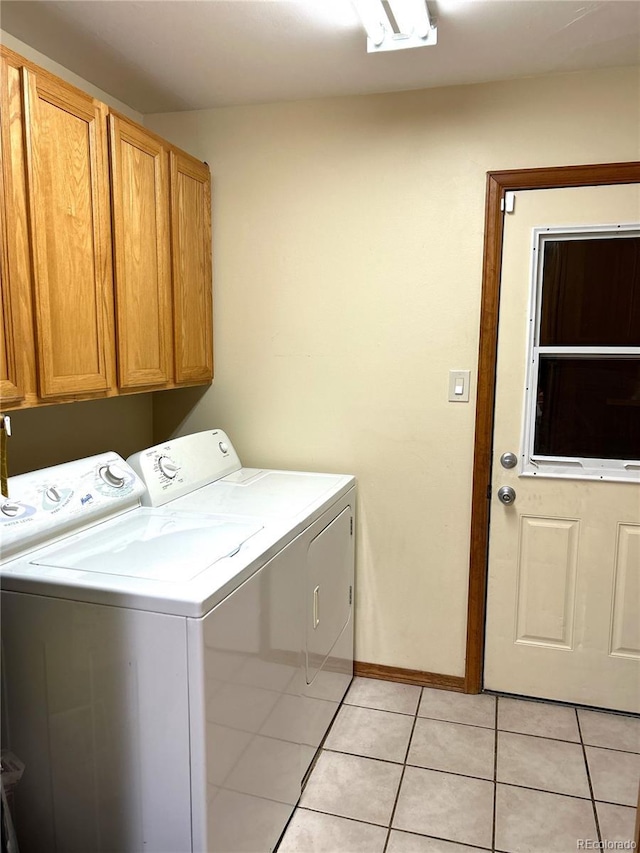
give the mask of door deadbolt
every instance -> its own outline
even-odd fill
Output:
[[[516,498],[516,493],[514,489],[510,486],[501,486],[498,491],[498,499],[505,505],[510,505],[514,503]]]
[[[510,469],[514,468],[517,464],[517,457],[514,453],[510,452],[506,452],[501,455],[500,460],[501,465],[506,469]]]

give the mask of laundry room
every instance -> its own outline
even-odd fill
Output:
[[[580,453],[602,467],[583,466],[581,482],[620,511],[607,517],[607,573],[582,592],[583,556],[593,545],[583,496],[571,505],[542,490],[565,475],[526,467],[526,410],[536,420],[536,399],[527,403],[527,363],[558,353],[527,338],[530,303],[536,306],[531,239],[545,242],[541,228],[561,229],[559,244],[579,227],[615,243],[640,244],[640,4],[613,0],[607,3],[428,0],[429,34],[416,49],[377,50],[351,2],[332,0],[56,0],[3,0],[0,11],[2,151],[3,395],[3,454],[9,478],[112,451],[122,459],[199,433],[211,435],[212,459],[228,438],[238,465],[229,468],[224,450],[214,478],[254,469],[353,476],[357,485],[332,479],[334,519],[349,506],[356,574],[347,584],[351,612],[353,685],[315,766],[324,776],[309,779],[280,850],[335,853],[488,849],[516,853],[576,850],[576,841],[628,841],[634,832],[640,770],[640,640],[637,602],[640,452]],[[38,144],[51,156],[63,122],[53,110],[71,105],[86,125],[72,145],[91,147],[91,200],[101,199],[90,238],[95,269],[54,257],[55,226],[86,215],[73,198],[73,153],[58,172],[55,216],[38,203]],[[134,145],[149,155],[141,183],[160,179],[183,195],[152,220],[167,245],[125,265],[128,235],[149,211],[125,202],[142,159]],[[627,338],[603,341],[599,358],[624,360],[628,387],[640,381],[640,248],[635,259],[605,280],[614,289],[627,273]],[[574,688],[555,661],[582,645],[581,606],[606,600],[606,652],[571,667],[580,675]],[[610,395],[619,434],[638,429],[638,388]],[[112,281],[106,292],[52,299],[65,275]],[[557,656],[499,668],[508,655],[489,635],[521,650]],[[552,744],[584,763],[569,782],[551,763]],[[86,94],[106,132],[98,144],[86,103],[62,94],[62,84]],[[426,807],[444,780],[452,783],[446,820]],[[59,390],[84,356],[97,366],[74,384]],[[263,548],[270,559],[285,535],[275,524]],[[552,776],[519,781],[518,760]],[[388,745],[350,749],[366,729]],[[138,365],[158,346],[158,376]],[[463,755],[478,752],[488,766],[465,770]],[[314,496],[309,530],[329,507]],[[335,788],[338,778],[350,780],[355,805]],[[521,336],[501,352],[510,331],[526,315]],[[447,725],[477,739],[454,746]],[[428,744],[436,742],[449,757],[431,764]],[[195,282],[190,304],[178,294],[181,280]],[[500,717],[515,717],[499,749]],[[534,814],[528,836],[511,820]],[[27,178],[16,190],[16,149]],[[557,194],[543,209],[526,195]],[[498,295],[518,290],[517,304],[498,304]],[[106,162],[106,184],[97,184],[93,169]],[[82,339],[84,321],[95,326],[95,341]],[[597,728],[603,715],[613,719],[613,734]],[[147,269],[165,290],[150,293]],[[544,753],[524,758],[528,739]],[[181,456],[182,444],[153,458]],[[514,542],[496,538],[501,521]],[[244,849],[231,840],[214,853]],[[117,290],[128,269],[134,286]],[[155,145],[170,153],[159,167]],[[491,587],[501,568],[512,576]],[[605,673],[602,656],[620,668]],[[170,616],[200,619],[196,610]],[[551,709],[541,724],[538,707]]]

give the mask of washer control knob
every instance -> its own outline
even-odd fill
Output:
[[[45,496],[48,501],[52,503],[59,503],[61,499],[61,495],[55,486],[51,486],[45,490]]]
[[[179,471],[179,466],[170,458],[166,456],[161,456],[158,460],[158,465],[161,473],[168,479],[174,479]]]
[[[0,507],[1,512],[6,516],[10,518],[17,517],[15,516],[19,515],[22,509],[21,505],[17,503],[9,501],[5,501]]]
[[[121,488],[125,485],[126,479],[126,473],[116,464],[110,464],[99,468],[99,474],[102,480],[108,485],[115,488]]]
[[[223,441],[222,441],[220,442],[219,443],[219,447],[222,453],[225,455],[229,452],[229,447],[227,443]]]

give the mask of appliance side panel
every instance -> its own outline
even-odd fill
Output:
[[[307,772],[324,737],[328,731],[353,678],[354,622],[352,609],[349,619],[332,650],[311,684],[305,686],[302,697],[304,716],[302,755],[302,779]]]
[[[353,677],[354,641],[355,543],[355,488],[326,511],[304,534],[307,545],[305,572],[305,632],[306,636],[303,699],[305,725],[303,731],[303,775],[307,770],[315,753],[327,732]]]
[[[192,753],[199,751],[206,757],[206,779],[202,779],[202,767],[194,753],[194,806],[204,784],[206,802],[206,839],[194,831],[195,849],[205,849],[213,853],[272,852],[300,796],[302,701],[301,703],[302,637],[302,567],[307,546],[298,539],[288,545],[201,620],[194,620],[189,626],[189,647],[202,642],[202,663],[197,665],[205,680],[201,688],[194,677],[191,684],[192,709],[204,710],[204,722],[196,725],[192,716]],[[197,639],[196,621],[201,623],[201,641]],[[196,734],[204,730],[204,750]],[[200,653],[194,648],[194,667]]]
[[[145,849],[166,853],[191,850],[186,627],[184,618],[8,592],[3,594],[2,621],[3,660],[9,740],[8,747],[27,765],[15,793],[16,823],[21,853],[51,850],[131,853]]]
[[[352,605],[350,587],[352,583],[353,537],[351,533],[353,518],[351,507],[346,507],[328,522],[324,515],[325,526],[311,541],[307,554],[306,623],[307,683],[311,682],[325,662],[349,618]]]
[[[209,791],[207,781],[207,697],[212,699],[217,684],[213,672],[210,680],[205,674],[205,654],[203,634],[203,619],[191,619],[187,619],[188,679],[190,732],[190,779],[192,809],[191,814],[193,851],[207,850],[207,820],[208,800],[214,798],[215,790]]]

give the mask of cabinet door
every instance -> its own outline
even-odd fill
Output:
[[[0,327],[0,401],[4,404],[18,401],[24,397],[21,379],[19,374],[20,364],[16,347],[14,313],[12,306],[12,291],[10,287],[7,223],[6,217],[9,206],[7,187],[9,175],[5,175],[5,168],[9,167],[4,154],[4,143],[8,130],[3,101],[0,105],[0,126],[1,130],[0,149],[0,307],[2,312]],[[3,62],[3,83],[6,78]]]
[[[211,236],[211,179],[208,166],[184,154],[171,151],[171,212],[174,318],[175,382],[184,384],[210,381],[213,376]]]
[[[25,120],[28,186],[33,261],[39,390],[42,399],[108,391],[112,383],[114,362],[113,343],[113,306],[106,139],[106,106],[61,83],[25,70]]]
[[[3,56],[1,61],[0,116],[0,307],[3,312],[0,325],[0,396],[3,406],[19,403],[35,391],[35,355],[33,334],[31,292],[31,272],[29,252],[23,135],[22,86],[20,67]]]
[[[171,285],[169,207],[168,152],[159,140],[124,118],[111,114],[109,118],[111,162],[115,297],[116,301],[118,382],[123,389],[166,385],[171,380]]]

